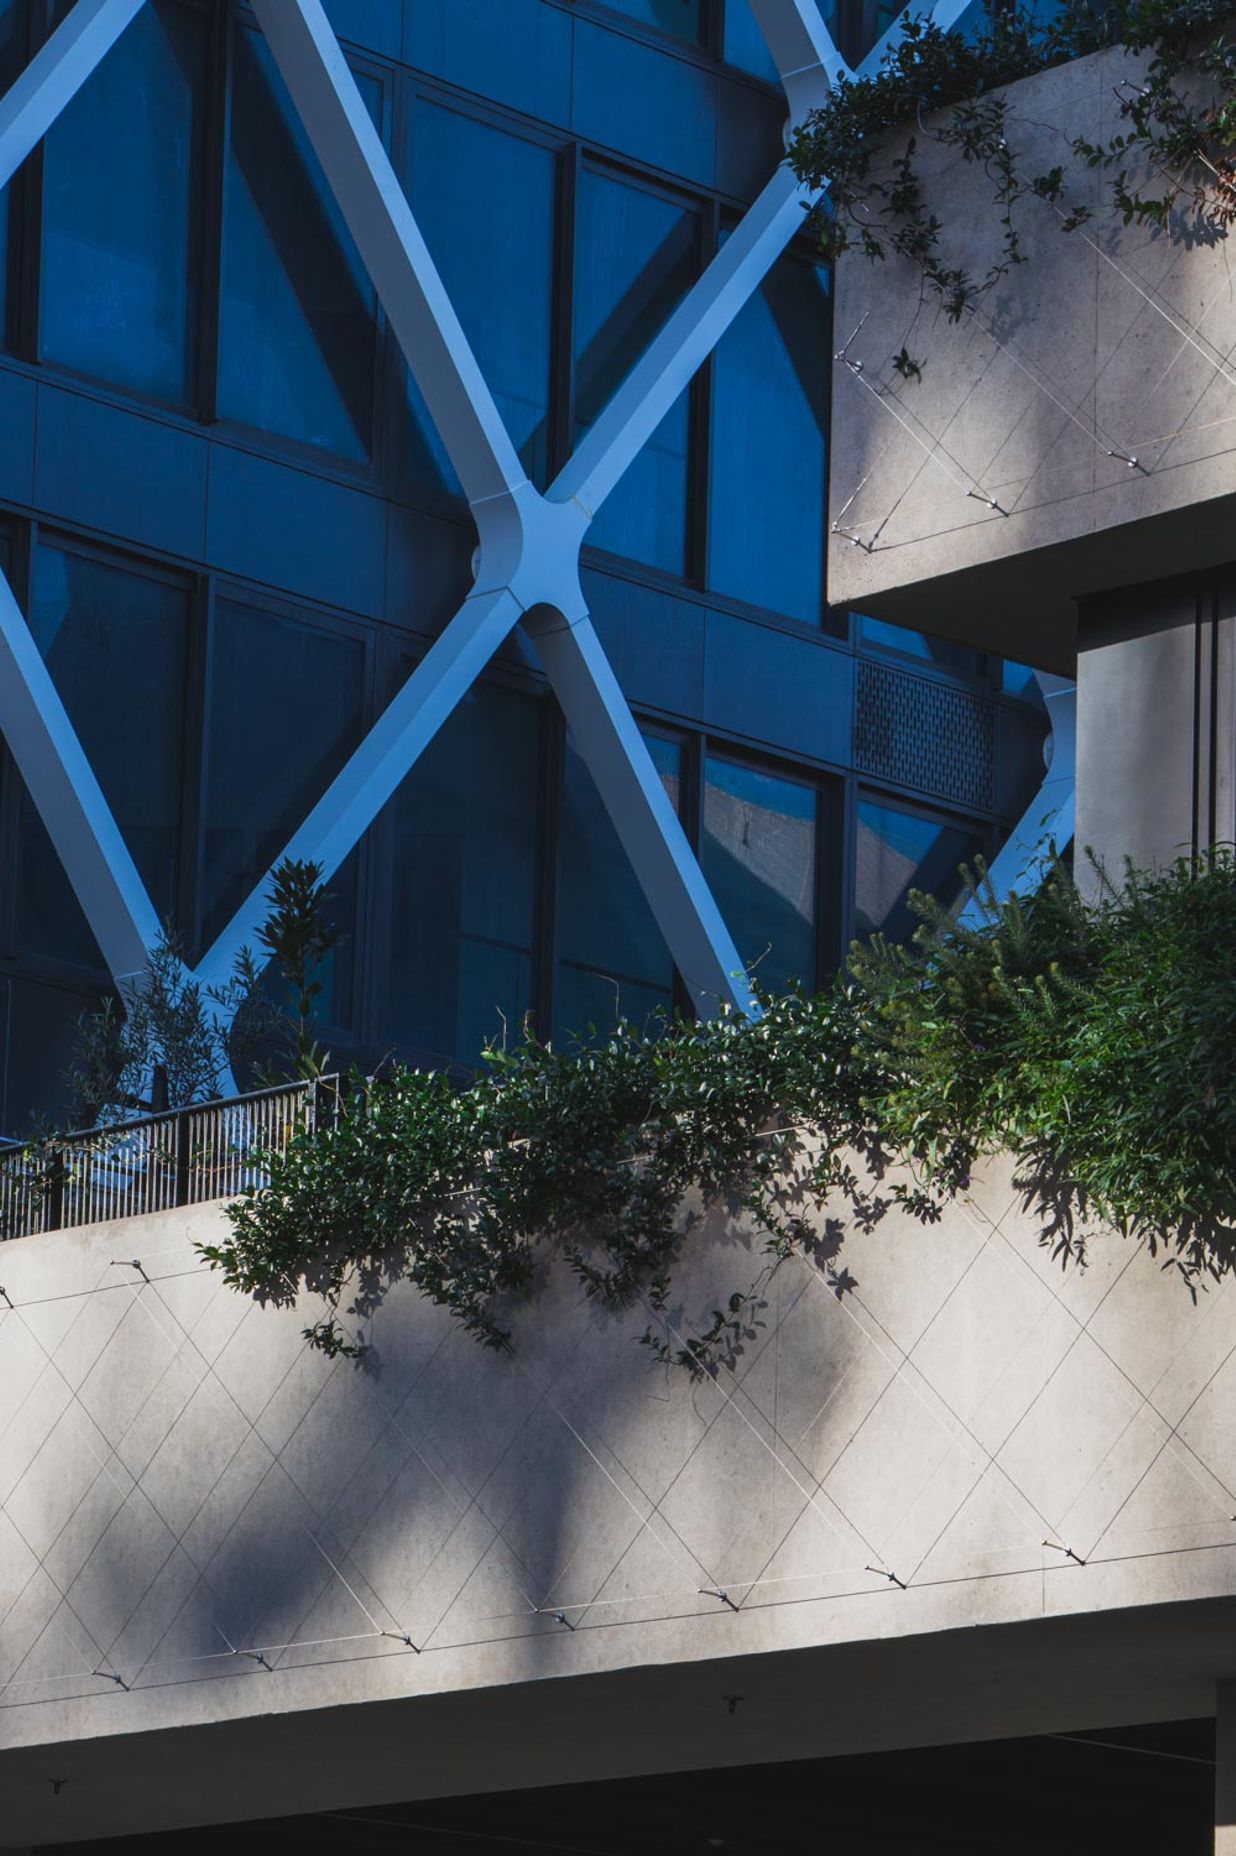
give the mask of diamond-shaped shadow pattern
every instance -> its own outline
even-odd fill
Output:
[[[110,1228],[11,1245],[0,1336],[0,1706],[122,1691],[227,1676],[273,1681],[297,1663],[422,1654],[572,1631],[719,1614],[720,1606],[795,1605],[826,1636],[831,1602],[848,1595],[952,1584],[981,1607],[994,1576],[1236,1543],[1236,1460],[1228,1419],[1236,1360],[1236,1291],[1214,1288],[1197,1306],[1135,1246],[1100,1237],[1091,1275],[1061,1271],[996,1165],[932,1231],[890,1217],[843,1240],[851,1289],[839,1297],[808,1261],[791,1262],[771,1282],[760,1326],[731,1364],[698,1385],[654,1365],[635,1343],[643,1319],[612,1320],[554,1290],[545,1334],[527,1313],[528,1343],[512,1362],[477,1350],[444,1315],[401,1288],[377,1314],[372,1368],[322,1359],[302,1339],[308,1311],[251,1308],[195,1263],[190,1240],[211,1235],[218,1210],[168,1216],[144,1283],[113,1267]],[[692,1254],[679,1324],[689,1327],[750,1264],[729,1228]]]

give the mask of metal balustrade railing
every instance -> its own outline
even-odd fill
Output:
[[[237,1194],[247,1185],[264,1181],[270,1154],[285,1151],[294,1133],[330,1125],[338,1114],[341,1080],[338,1076],[280,1085],[240,1097],[200,1104],[90,1130],[0,1148],[0,1240],[158,1212]]]

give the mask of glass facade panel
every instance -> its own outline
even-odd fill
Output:
[[[1035,703],[1041,703],[1043,699],[1036,672],[1030,666],[1003,659],[1000,665],[1001,687],[1004,692]]]
[[[642,1026],[654,1011],[670,1012],[673,1002],[673,964],[660,931],[585,764],[572,741],[567,743],[558,861],[557,965],[554,1000],[554,1028],[557,1039],[586,1036],[590,1026],[605,1035],[621,1015]],[[679,744],[648,735],[645,743],[673,805],[678,809],[682,753]]]
[[[18,976],[0,976],[0,1132],[15,1140],[29,1136],[50,1117],[58,1126],[74,1125],[75,1105],[66,1075],[71,1062],[78,1018],[100,1006],[100,996]]]
[[[698,260],[697,216],[666,200],[586,168],[580,177],[575,301],[576,437],[594,422],[695,277]],[[689,405],[685,393],[675,404],[593,520],[588,537],[594,545],[679,575],[685,571],[688,486]]]
[[[27,9],[26,0],[0,0],[0,94],[6,92],[20,72],[25,61]],[[11,316],[9,312],[9,272],[8,253],[10,240],[9,189],[0,189],[0,346],[9,346]]]
[[[865,799],[859,801],[858,812],[855,927],[860,937],[879,932],[893,940],[906,940],[919,922],[906,901],[911,888],[932,894],[949,905],[961,894],[960,865],[971,861],[984,850],[983,834],[908,810]]]
[[[112,384],[184,405],[194,398],[199,275],[200,207],[208,36],[207,17],[195,9],[164,0],[144,8],[50,131],[45,140],[39,354]]]
[[[718,591],[809,622],[819,622],[823,614],[826,531],[828,398],[831,345],[828,339],[827,273],[802,261],[784,260],[777,265],[718,346],[714,364],[709,542],[709,583]]]
[[[412,197],[422,231],[510,435],[533,482],[544,487],[549,463],[549,406],[554,234],[555,157],[549,150],[443,108],[420,101],[414,116]],[[407,467],[416,479],[457,491],[458,483],[414,384],[410,382],[411,427]],[[477,206],[485,203],[478,236]]]
[[[779,82],[779,76],[773,59],[750,6],[750,0],[725,0],[723,55],[729,64],[773,83]]]
[[[604,0],[610,9],[637,21],[697,42],[701,36],[702,17],[701,0]]]
[[[216,604],[211,637],[201,878],[203,945],[208,947],[273,862],[359,740],[363,722],[366,650],[357,637],[312,626],[295,618],[220,598]],[[349,863],[329,881],[333,918],[346,937],[330,958],[322,1011],[332,1024],[347,1025],[350,1015],[349,985],[355,942],[355,869]]]
[[[155,908],[163,918],[175,918],[178,882],[189,604],[185,589],[55,547],[41,546],[35,552],[29,626]],[[49,839],[26,795],[23,806],[16,934],[22,949],[88,966],[100,965],[98,953]]]
[[[522,1022],[531,1005],[540,776],[540,702],[508,689],[483,685],[472,688],[416,764],[392,803],[393,852],[389,989],[383,1032],[417,1058],[477,1063],[485,1042],[518,1039]]]
[[[818,791],[812,787],[710,755],[705,762],[704,831],[701,859],[703,870],[743,960],[761,986],[774,991],[796,978],[810,989],[816,982],[816,924]]]
[[[983,653],[969,647],[891,623],[864,616],[859,620],[861,640],[864,644],[910,656],[931,664],[974,677],[985,675],[986,660]]]
[[[220,415],[351,459],[365,459],[371,447],[376,353],[376,309],[373,289],[262,38],[238,27],[235,35],[221,286],[218,408]],[[358,74],[359,91],[376,123],[381,121],[382,91],[375,79]]]

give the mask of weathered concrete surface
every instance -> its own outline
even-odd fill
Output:
[[[835,389],[831,510],[829,600],[1068,673],[1073,661],[1075,597],[1231,560],[1236,523],[1236,318],[1229,240],[1213,244],[1120,224],[1110,205],[1109,176],[1085,169],[1070,152],[1076,134],[1099,140],[1119,129],[1117,87],[1137,79],[1138,62],[1115,48],[1020,83],[1009,90],[1008,139],[1025,178],[1064,167],[1066,202],[1092,208],[1092,223],[1066,235],[1053,204],[1031,198],[1015,209],[1028,262],[1017,267],[956,327],[921,297],[917,266],[892,256],[876,265],[853,253],[837,266]],[[930,138],[930,123],[917,137],[916,166],[944,225],[941,259],[981,278],[998,252],[999,228],[991,178]],[[921,382],[903,382],[890,363],[902,346],[925,363]]]
[[[795,1261],[772,1279],[764,1320],[730,1370],[699,1386],[649,1364],[639,1315],[609,1321],[555,1288],[521,1321],[515,1361],[483,1354],[438,1311],[399,1291],[375,1319],[376,1374],[307,1351],[300,1330],[315,1309],[267,1313],[232,1294],[194,1256],[222,1219],[212,1207],[4,1245],[0,1318],[0,1844],[10,1845],[517,1785],[1210,1713],[1218,1681],[1236,1675],[1236,1297],[1217,1285],[1197,1303],[1137,1247],[1100,1235],[1084,1272],[1053,1261],[1004,1164],[992,1163],[940,1225],[927,1229],[891,1210],[871,1232],[846,1231],[840,1255],[854,1286],[838,1299],[814,1265]],[[688,1328],[758,1268],[740,1232],[717,1220],[695,1239],[676,1323]]]

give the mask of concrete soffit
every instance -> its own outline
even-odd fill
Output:
[[[754,1004],[738,953],[653,765],[588,614],[580,584],[579,553],[589,522],[797,231],[812,197],[780,165],[725,245],[674,312],[544,496],[529,481],[319,0],[254,0],[254,8],[284,81],[468,499],[480,535],[473,588],[439,638],[280,853],[336,871],[514,627],[523,620],[678,968],[704,1017],[725,1003],[750,1011]],[[158,917],[7,581],[0,575],[0,727],[118,985],[139,981],[160,933]],[[0,188],[9,180],[140,10],[143,0],[79,0],[0,102]],[[903,28],[899,19],[854,74],[838,53],[814,0],[751,0],[785,87],[792,124],[822,102],[832,82],[871,70]],[[268,908],[269,870],[200,962],[195,977],[207,987],[227,980],[240,949],[251,945]],[[1041,797],[1017,835],[1019,868],[1032,865]],[[933,17],[947,28],[965,0],[938,0]],[[1051,798],[1062,800],[1060,755]]]

